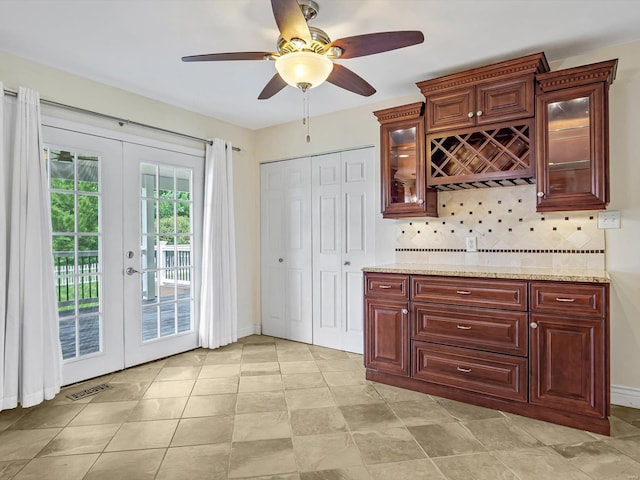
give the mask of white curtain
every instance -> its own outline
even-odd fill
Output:
[[[0,279],[0,346],[0,364],[3,368],[0,378],[0,409],[13,408],[19,403],[24,407],[32,406],[55,396],[60,391],[62,368],[62,357],[58,334],[58,317],[55,290],[51,236],[50,202],[48,193],[46,167],[42,155],[40,112],[38,92],[20,87],[18,94],[12,129],[2,130],[0,168],[5,193],[0,197],[2,203],[0,223],[0,264],[3,275]],[[13,135],[4,138],[7,130],[13,130]]]
[[[202,283],[199,336],[201,347],[213,349],[237,341],[237,311],[236,268],[232,162],[232,144],[220,139],[214,139],[212,146],[206,145],[205,174]]]

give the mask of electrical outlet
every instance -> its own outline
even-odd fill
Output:
[[[603,211],[598,213],[598,229],[619,229],[621,225],[621,216],[620,211]]]
[[[465,239],[466,243],[466,251],[469,252],[476,252],[477,250],[477,239],[474,235],[470,237],[466,237]]]

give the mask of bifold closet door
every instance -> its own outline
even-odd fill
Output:
[[[374,262],[374,221],[375,217],[374,180],[374,148],[365,148],[312,157],[313,297],[313,344],[359,353],[363,353],[363,279],[362,268]]]
[[[311,220],[311,162],[309,157],[261,165],[261,277],[262,291],[261,310],[263,334],[312,344],[312,287]]]

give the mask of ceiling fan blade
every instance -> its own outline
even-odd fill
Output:
[[[363,96],[372,96],[376,91],[369,83],[352,71],[341,65],[334,63],[333,69],[327,80],[328,82],[345,89]]]
[[[282,79],[278,73],[276,73],[263,89],[258,98],[260,100],[269,99],[280,91],[288,84]]]
[[[236,52],[232,53],[228,53],[206,54],[181,57],[183,62],[213,61],[243,60],[263,60],[274,54],[271,52]]]
[[[352,58],[375,54],[418,44],[424,42],[424,36],[422,32],[418,31],[392,31],[390,32],[383,32],[346,37],[332,42],[328,47],[335,46],[340,48],[344,51],[339,58],[343,59]]]
[[[285,40],[289,41],[293,38],[298,38],[310,43],[312,41],[310,32],[307,23],[298,3],[297,0],[271,0],[272,8],[276,23],[280,31],[281,35]]]

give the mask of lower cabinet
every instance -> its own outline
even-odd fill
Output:
[[[606,393],[603,389],[606,365],[604,354],[604,321],[600,319],[581,319],[532,314],[531,319],[532,330],[530,339],[531,347],[531,368],[530,403],[600,417],[606,414]]]
[[[409,337],[408,314],[408,302],[401,302],[383,299],[378,300],[374,299],[365,299],[365,313],[366,317],[365,334],[365,363],[366,367],[393,374],[405,376],[409,376]]]
[[[368,379],[457,400],[609,435],[609,316],[608,312],[609,286],[604,283],[537,281],[365,273],[365,364]]]

